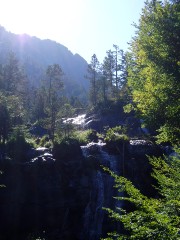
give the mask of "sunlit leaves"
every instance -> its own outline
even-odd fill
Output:
[[[116,208],[116,212],[111,209],[105,209],[108,213],[110,218],[123,223],[124,227],[127,231],[127,234],[110,233],[107,239],[138,239],[136,240],[143,239],[141,240],[149,239],[160,240],[164,239],[175,240],[180,239],[179,230],[180,232],[180,160],[179,151],[178,149],[175,156],[165,160],[161,158],[154,157],[149,159],[153,167],[153,177],[157,180],[159,193],[161,196],[161,198],[149,198],[143,195],[139,190],[135,188],[131,182],[123,177],[119,177],[108,169],[104,167],[104,170],[111,174],[114,177],[116,185],[114,186],[121,192],[123,192],[128,196],[124,197],[117,197],[118,200],[123,201],[127,201],[134,205],[134,210],[129,212]]]
[[[179,78],[180,72],[179,62],[180,60],[180,43],[179,39],[180,33],[180,4],[171,4],[167,1],[163,3],[159,1],[148,1],[146,4],[137,27],[138,30],[136,35],[131,44],[128,67],[128,84],[132,91],[132,97],[138,113],[140,113],[148,127],[154,130],[161,129],[161,136],[166,133],[166,140],[175,143],[178,137],[178,134],[171,134],[170,138],[168,133],[164,132],[165,129],[169,128],[171,132],[175,133],[179,126],[178,120],[180,116],[179,100],[180,86]],[[163,138],[159,137],[159,142]]]

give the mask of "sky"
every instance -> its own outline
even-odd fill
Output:
[[[134,35],[135,29],[132,25],[133,22],[137,23],[144,5],[144,0],[0,0],[0,25],[9,31],[17,34],[21,34],[25,33],[31,36],[35,36],[41,39],[51,39],[67,47],[73,54],[77,53],[83,57],[89,63],[92,55],[95,54],[101,63],[106,55],[106,51],[113,48],[113,44],[118,45],[120,49],[127,50],[128,46],[128,43]]]

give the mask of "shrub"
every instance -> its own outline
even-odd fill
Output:
[[[78,131],[74,132],[73,137],[74,139],[78,140],[79,144],[81,145],[85,145],[90,142],[93,141],[97,141],[98,139],[97,132],[91,129],[87,129],[89,130],[82,131]]]
[[[110,128],[106,131],[105,140],[107,143],[113,142],[128,141],[129,139],[127,135],[125,133],[126,129],[125,128],[120,126],[117,126],[113,128]]]
[[[15,128],[11,135],[6,145],[7,153],[11,158],[19,162],[26,161],[27,161],[27,154],[28,150],[32,147],[32,144],[28,143],[25,138],[24,133],[20,128],[17,128],[16,130]]]
[[[42,147],[47,147],[47,148],[52,146],[52,142],[49,137],[48,135],[45,135],[41,138],[40,139],[38,145]]]

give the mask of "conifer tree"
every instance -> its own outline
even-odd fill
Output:
[[[93,54],[92,58],[91,56],[91,61],[89,65],[88,66],[88,76],[85,77],[90,80],[90,101],[93,106],[96,106],[98,101],[98,86],[99,74],[98,76],[99,72],[99,62],[97,58],[96,54]]]
[[[61,91],[63,87],[63,76],[64,74],[60,66],[61,65],[55,64],[53,65],[49,65],[47,68],[46,73],[46,77],[44,81],[44,87],[46,92],[47,100],[46,104],[49,118],[50,120],[50,137],[54,140],[55,127],[56,123],[56,119],[59,108],[60,107]]]

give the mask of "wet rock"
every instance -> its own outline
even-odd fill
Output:
[[[37,164],[46,163],[51,164],[55,162],[55,159],[54,159],[52,154],[48,153],[44,153],[44,154],[39,156],[35,158],[30,161],[31,165],[33,163]]]
[[[9,240],[20,239],[26,239],[26,236],[36,230],[40,232],[45,228],[46,236],[53,236],[53,239],[59,239],[58,236],[64,236],[63,239],[79,239],[79,233],[82,227],[82,218],[85,207],[89,198],[90,178],[90,173],[84,171],[88,164],[82,164],[81,159],[71,160],[67,161],[64,159],[58,163],[55,161],[54,156],[45,149],[40,148],[39,151],[45,153],[31,160],[31,162],[22,164],[15,164],[6,168],[3,175],[3,182],[6,186],[6,188],[0,192],[0,209],[1,213],[0,220],[0,238]],[[55,229],[57,229],[60,235],[56,236]],[[24,238],[19,237],[24,233]]]
[[[29,159],[29,161],[30,161],[35,158],[36,158],[41,155],[51,154],[50,153],[51,151],[52,150],[45,147],[37,147],[39,148],[34,149],[36,148],[32,148],[27,151],[26,156],[27,154],[27,159]],[[52,154],[51,155],[52,157]]]
[[[107,144],[101,141],[98,142],[91,142],[89,143],[85,146],[81,146],[82,151],[84,156],[88,157],[87,156],[96,154],[100,153],[101,149]]]
[[[142,140],[131,140],[129,146],[128,151],[126,148],[123,159],[123,154],[116,155],[110,154],[106,150],[106,144],[102,142],[94,143],[85,146],[81,149],[78,142],[71,139],[55,146],[52,152],[46,148],[40,148],[35,150],[38,155],[28,163],[20,164],[15,163],[6,167],[2,176],[2,181],[7,187],[0,190],[0,239],[3,234],[2,239],[15,240],[27,239],[28,234],[34,231],[41,232],[45,231],[44,238],[70,240],[98,239],[105,237],[107,230],[112,231],[115,229],[113,223],[109,223],[102,207],[113,207],[117,206],[117,201],[111,196],[117,196],[117,191],[113,188],[114,182],[113,178],[102,170],[101,165],[108,167],[114,172],[127,177],[132,180],[134,185],[153,194],[153,190],[149,187],[152,183],[150,177],[150,167],[146,157],[145,161],[144,155],[147,151],[151,152],[154,145],[150,142]]]
[[[157,156],[162,154],[162,152],[161,148],[157,145],[150,141],[141,139],[136,139],[138,140],[130,140],[128,147],[129,155],[132,157],[138,158],[139,157],[145,157],[147,155],[153,155]]]
[[[157,145],[151,141],[143,139],[132,139],[127,146],[127,148],[125,152],[124,153],[124,161],[123,166],[124,172],[124,176],[130,180],[141,192],[147,196],[152,197],[156,196],[158,194],[157,193],[156,189],[152,186],[156,185],[156,181],[153,179],[151,175],[152,171],[152,167],[150,163],[149,164],[149,160],[148,156],[155,156],[157,157],[162,156],[163,153],[160,146]]]
[[[97,153],[99,152],[99,148],[98,144],[97,144],[93,142],[90,143],[85,147],[88,148],[88,155],[98,154]]]
[[[86,159],[86,166],[88,169],[88,170],[92,171],[100,169],[100,163],[96,157],[92,155],[89,155]]]
[[[83,175],[80,181],[80,185],[83,187],[88,188],[90,185],[89,177],[84,175],[84,177]]]
[[[37,154],[43,154],[51,152],[50,151],[50,149],[45,147],[38,147],[37,149],[36,147]]]
[[[89,120],[84,124],[84,128],[87,129],[92,129],[96,131],[101,132],[103,131],[103,125],[101,120],[99,119],[93,119],[93,118]]]

